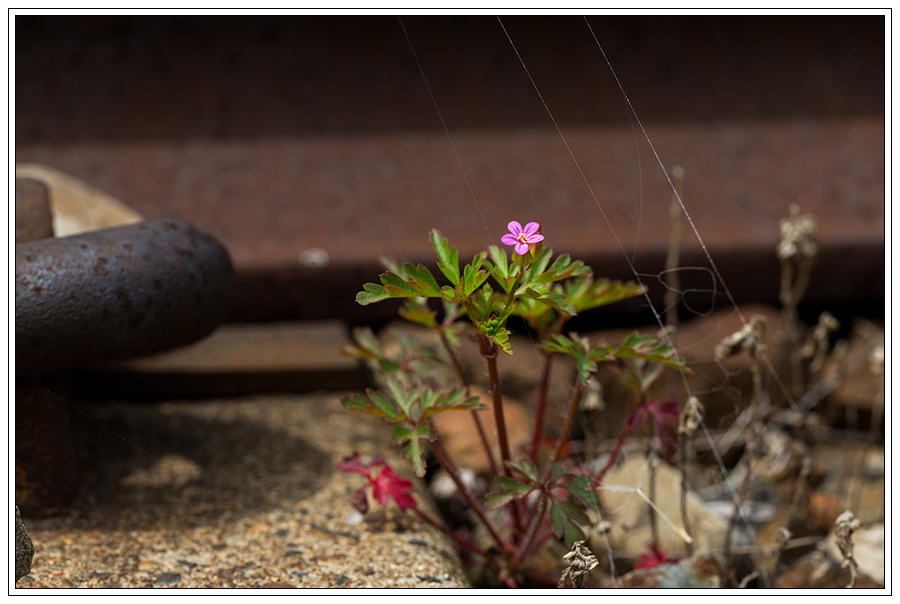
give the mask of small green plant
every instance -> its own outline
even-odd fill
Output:
[[[350,410],[383,418],[392,425],[393,441],[418,477],[425,475],[428,452],[450,476],[493,542],[489,548],[480,547],[419,509],[410,493],[412,487],[379,458],[366,466],[356,455],[338,467],[365,475],[369,481],[354,496],[354,505],[363,512],[367,508],[365,489],[372,486],[374,498],[384,505],[389,497],[446,533],[461,547],[498,568],[498,582],[512,587],[528,579],[527,562],[550,538],[562,539],[568,548],[583,540],[590,510],[599,511],[601,503],[596,490],[605,473],[614,462],[625,436],[637,425],[652,418],[664,457],[670,461],[676,450],[679,409],[676,401],[647,401],[646,392],[665,366],[684,372],[688,371],[672,347],[653,337],[635,333],[618,346],[591,342],[575,333],[564,334],[565,323],[580,312],[643,294],[645,289],[639,284],[594,278],[591,268],[565,254],[553,258],[553,250],[544,247],[540,224],[511,221],[501,242],[514,248],[512,255],[493,245],[461,267],[457,252],[436,229],[429,236],[443,284],[423,265],[385,261],[388,270],[380,276],[380,283],[367,283],[356,302],[366,305],[393,298],[403,299],[399,313],[405,319],[436,331],[440,345],[436,348],[409,336],[398,335],[400,354],[390,354],[369,328],[358,328],[343,353],[371,362],[385,387],[343,397],[342,404]],[[568,436],[580,395],[601,363],[612,366],[637,395],[618,444],[604,470],[591,476],[570,453]],[[545,361],[531,443],[521,456],[513,456],[507,432],[498,369],[498,357],[513,354],[507,322],[512,315],[522,318],[536,336],[537,346]],[[469,412],[493,471],[491,490],[482,498],[475,496],[463,481],[458,467],[445,450],[431,420],[437,413]],[[472,393],[454,349],[462,337],[473,337],[487,366],[500,459],[494,459],[492,443],[475,411],[485,408]],[[562,432],[552,441],[543,431],[551,357],[564,354],[573,358],[577,376]],[[436,373],[440,366],[452,366],[458,383],[442,384]],[[442,315],[427,302],[434,298],[442,306]],[[549,452],[540,446],[549,440],[554,444]]]

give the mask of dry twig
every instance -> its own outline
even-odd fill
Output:
[[[569,565],[562,573],[558,586],[560,588],[566,587],[567,581],[571,581],[573,587],[580,588],[584,587],[584,577],[589,574],[595,567],[599,565],[599,562],[582,540],[574,543],[572,551],[563,556],[564,560],[568,561]]]
[[[845,587],[852,588],[855,586],[858,576],[858,564],[854,557],[853,548],[852,534],[861,527],[861,523],[850,511],[846,511],[839,516],[835,522],[835,534],[837,546],[841,553],[843,559],[841,565],[843,567],[849,567],[851,574],[850,583]]]

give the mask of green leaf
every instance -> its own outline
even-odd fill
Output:
[[[513,470],[525,476],[534,484],[539,483],[537,469],[534,463],[529,458],[523,458],[517,463],[507,462],[507,465]]]
[[[485,501],[487,509],[492,510],[500,508],[507,504],[515,498],[515,494],[507,491],[501,492],[490,492],[485,495]]]
[[[627,337],[625,341],[620,345],[620,349],[627,349],[625,348],[637,349],[645,345],[656,341],[654,337],[648,334],[642,334],[636,331]]]
[[[486,252],[481,252],[474,257],[472,263],[465,266],[462,277],[456,289],[458,299],[450,301],[462,302],[466,299],[488,279],[489,273],[482,269],[486,256]]]
[[[428,421],[424,421],[414,426],[404,423],[393,424],[393,441],[395,445],[400,446],[404,444],[401,454],[410,462],[410,466],[413,473],[420,477],[424,477],[426,467],[424,456],[424,449],[421,440],[434,441],[435,435]]]
[[[414,301],[416,299],[407,299],[402,307],[400,308],[399,313],[402,317],[412,322],[429,327],[435,327],[436,323],[436,318],[437,312],[428,308],[425,304],[420,304]]]
[[[401,297],[415,297],[421,295],[410,284],[397,274],[390,272],[386,272],[379,276],[386,292],[392,297],[396,298]]]
[[[441,412],[455,410],[478,410],[487,409],[487,407],[480,403],[478,397],[465,397],[465,389],[460,387],[449,391],[435,392],[427,390],[423,393],[422,398],[423,417],[426,418]]]
[[[357,393],[342,397],[341,402],[344,407],[351,410],[378,417],[385,417],[389,419],[394,417],[397,411],[387,398],[376,391],[367,390],[368,398]]]
[[[563,254],[556,259],[549,269],[545,270],[541,269],[541,273],[535,275],[533,281],[540,283],[549,283],[563,280],[572,277],[587,277],[592,275],[592,270],[584,265],[582,261],[572,261],[568,254]]]
[[[358,327],[353,329],[352,336],[355,341],[342,346],[339,352],[341,355],[368,360],[379,360],[384,358],[384,353],[378,340],[370,328],[366,327]]]
[[[494,492],[486,494],[486,501],[489,509],[495,509],[508,503],[514,499],[526,496],[536,488],[536,480],[530,484],[524,483],[506,476],[498,476],[496,479],[497,486],[500,488],[500,492]]]
[[[498,486],[505,491],[514,493],[518,497],[522,497],[534,489],[533,485],[525,484],[505,476],[497,476],[496,481]]]
[[[568,337],[558,334],[553,335],[550,339],[541,344],[541,348],[548,352],[567,354],[574,357],[578,378],[581,385],[586,387],[590,374],[597,370],[597,360],[592,353],[588,339],[579,336],[575,333],[570,333]]]
[[[508,355],[512,355],[511,344],[509,340],[510,331],[505,328],[502,321],[495,317],[493,317],[484,321],[480,321],[473,318],[473,324],[477,331],[485,335],[499,346],[502,351]]]
[[[554,533],[558,538],[563,537],[568,548],[571,548],[575,542],[585,538],[584,533],[576,522],[588,523],[588,519],[580,505],[571,503],[560,502],[552,500],[550,514]]]
[[[488,251],[492,262],[486,262],[485,264],[495,281],[500,285],[504,292],[509,293],[515,281],[518,270],[517,264],[509,265],[506,251],[496,246],[489,246]]]
[[[551,249],[547,248],[543,248],[537,258],[532,262],[530,267],[523,277],[523,283],[528,284],[538,282],[540,277],[544,272],[553,253]]]
[[[380,260],[382,264],[387,270],[387,271],[392,272],[400,276],[404,280],[408,280],[408,277],[403,266],[403,263],[386,257],[381,257]]]
[[[692,371],[686,367],[684,359],[678,357],[674,348],[666,344],[662,344],[657,338],[651,335],[633,332],[614,353],[614,357],[622,359],[629,358],[640,359],[664,365],[682,372],[688,375],[693,375]]]
[[[447,279],[455,286],[460,282],[460,275],[459,268],[458,253],[455,247],[450,247],[447,241],[436,228],[429,233],[430,240],[437,257],[438,267]]]
[[[587,507],[599,511],[601,504],[598,494],[591,487],[591,478],[587,475],[583,474],[566,484],[565,488],[583,504]]]
[[[421,389],[412,390],[408,390],[404,388],[400,381],[390,378],[387,382],[387,386],[394,406],[404,414],[402,415],[396,415],[393,421],[409,421],[415,423],[419,423],[421,419],[421,408],[415,406],[421,397]]]
[[[356,302],[363,306],[384,300],[392,296],[387,292],[383,286],[371,283],[364,284],[364,291],[358,293],[356,297]]]
[[[565,301],[565,295],[558,293],[552,293],[548,291],[543,292],[539,292],[530,287],[526,287],[522,293],[524,297],[531,299],[550,307],[565,315],[574,316],[577,314],[575,306]]]
[[[404,264],[405,271],[409,279],[407,282],[417,293],[424,297],[440,297],[440,287],[431,272],[423,265],[414,266],[411,264]]]
[[[602,279],[595,282],[591,277],[568,280],[564,285],[566,300],[575,306],[577,312],[581,312],[627,299],[642,295],[645,290],[645,286],[632,282],[624,282]]]

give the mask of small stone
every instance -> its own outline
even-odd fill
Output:
[[[844,589],[850,581],[851,574],[849,568],[841,567],[839,563],[829,559],[823,552],[816,550],[804,556],[791,566],[791,568],[777,579],[774,585],[775,589],[788,588],[821,589]],[[854,588],[883,588],[885,584],[877,582],[865,573],[861,571]]]
[[[885,583],[885,525],[880,523],[869,527],[855,530],[852,534],[853,556],[857,563],[859,571],[867,575],[875,582],[881,584]],[[840,562],[842,557],[836,542],[835,532],[831,532],[827,538],[825,551],[833,561]]]
[[[429,576],[418,576],[419,579],[424,582],[435,583],[442,583],[441,579]]]
[[[635,588],[678,588],[683,589],[718,588],[722,586],[722,572],[723,562],[715,556],[709,555],[700,555],[671,564],[664,564],[648,569],[637,570],[623,576],[613,584],[618,587]]]
[[[16,581],[31,572],[31,564],[35,550],[32,542],[21,519],[17,505],[15,508],[15,565]]]
[[[157,576],[157,578],[161,583],[169,585],[174,585],[180,583],[182,579],[181,574],[177,573],[167,572],[168,573],[163,573]]]
[[[650,473],[645,455],[630,455],[609,471],[604,479],[604,488],[601,492],[601,499],[606,512],[603,517],[616,520],[603,538],[595,528],[596,538],[607,539],[614,550],[636,553],[643,551],[646,544],[653,541],[653,533],[650,525],[648,503],[637,493],[638,489],[646,495],[650,493],[649,478]],[[684,531],[680,502],[682,476],[680,469],[658,462],[656,470],[654,503],[657,507],[657,523],[660,549],[673,556],[682,556],[688,554],[684,536],[675,531]],[[730,520],[718,514],[695,491],[689,490],[686,497],[686,508],[695,552],[723,547]],[[742,545],[750,543],[743,529],[739,525],[733,528],[732,545]]]

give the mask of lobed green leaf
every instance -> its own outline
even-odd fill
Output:
[[[575,479],[564,485],[567,490],[588,508],[600,511],[601,503],[598,494],[591,487],[591,479],[587,474],[582,474]]]
[[[407,299],[402,307],[400,308],[399,313],[402,317],[412,322],[429,327],[436,327],[436,318],[437,312],[428,308],[423,304],[417,304],[411,299]]]
[[[527,458],[523,458],[517,463],[511,462],[507,462],[508,467],[526,477],[534,484],[539,483],[537,468],[531,460]]]
[[[552,500],[550,514],[554,533],[558,538],[563,537],[567,547],[571,548],[575,542],[585,538],[584,533],[576,522],[587,523],[588,519],[580,505],[570,503],[560,502]],[[577,514],[578,520],[572,515]]]
[[[355,393],[342,397],[341,402],[344,407],[350,410],[378,417],[385,417],[389,419],[394,417],[397,411],[389,401],[379,393],[367,389],[368,397]]]
[[[421,440],[432,441],[436,437],[429,422],[424,421],[414,426],[404,423],[393,424],[393,443],[398,446],[403,445],[401,455],[409,461],[412,472],[421,478],[425,475],[426,466],[424,458],[424,450]]]
[[[447,239],[443,237],[438,229],[433,229],[429,234],[430,241],[437,257],[438,267],[447,279],[455,286],[459,284],[460,280],[458,253],[455,247],[449,246]]]
[[[391,296],[385,289],[383,286],[371,283],[364,284],[364,290],[356,295],[356,302],[364,306],[390,298]]]
[[[440,287],[432,274],[426,267],[420,264],[416,266],[409,264],[404,264],[405,271],[409,279],[407,283],[420,295],[424,297],[440,297]]]

